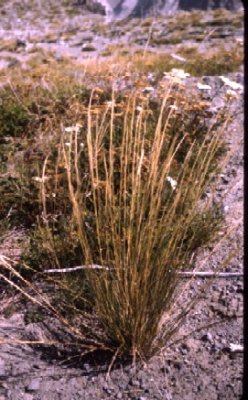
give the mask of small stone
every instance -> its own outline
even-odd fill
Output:
[[[5,377],[6,375],[5,363],[4,360],[0,360],[0,378]]]
[[[9,387],[8,383],[4,382],[1,382],[1,388],[8,389]]]
[[[102,387],[103,387],[103,389],[106,393],[110,395],[113,391],[114,389],[111,385],[111,383],[105,382]]]
[[[201,339],[201,340],[205,341],[212,342],[213,338],[211,334],[212,333],[207,332],[209,333],[203,335]]]
[[[176,361],[175,363],[174,361],[174,367],[179,370],[181,369],[182,365],[180,361]]]
[[[40,379],[33,379],[27,387],[27,391],[37,391],[39,389],[40,385]]]
[[[180,348],[181,353],[184,355],[188,353],[189,349],[188,345],[184,343],[183,343]]]
[[[243,293],[244,289],[242,284],[240,283],[238,283],[237,286],[236,292],[239,293]]]
[[[136,380],[131,380],[131,385],[133,386],[140,387],[140,381]]]
[[[233,298],[230,302],[230,303],[229,307],[235,310],[238,310],[239,306],[239,299],[235,298]]]
[[[116,397],[118,399],[122,399],[123,397],[122,393],[120,392],[119,391]]]
[[[28,394],[27,393],[23,395],[22,399],[25,400],[33,400],[33,395],[29,394]]]
[[[16,42],[17,47],[26,47],[26,42],[20,39],[17,39]]]
[[[104,382],[103,386],[102,386],[104,390],[108,390],[109,388],[109,386],[108,382]]]
[[[90,52],[98,50],[93,46],[93,45],[85,43],[82,47],[81,50],[85,52]]]
[[[90,370],[91,369],[89,364],[87,363],[85,363],[84,366],[85,369],[88,373]]]
[[[236,169],[232,169],[231,172],[232,176],[237,176],[237,172]]]
[[[222,175],[221,178],[223,184],[228,184],[229,182],[229,180],[226,176]]]

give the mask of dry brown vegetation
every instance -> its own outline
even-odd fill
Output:
[[[180,42],[189,21],[185,16],[175,24],[181,23],[181,30],[168,39],[156,35],[149,37],[152,19],[142,22],[140,27],[148,31],[146,46],[130,53],[126,45],[114,44],[107,46],[101,55],[109,59],[87,60],[80,64],[65,58],[55,61],[54,54],[37,48],[33,57],[27,63],[25,75],[20,67],[0,73],[0,231],[3,236],[16,226],[26,227],[29,240],[18,263],[1,256],[0,261],[3,269],[0,276],[14,288],[35,301],[63,323],[86,352],[104,348],[117,355],[146,358],[157,352],[173,335],[192,305],[191,301],[172,313],[172,308],[177,302],[178,287],[182,284],[180,273],[186,268],[191,269],[198,249],[214,241],[222,222],[221,208],[213,204],[211,195],[206,196],[206,191],[211,192],[217,180],[226,151],[223,133],[229,121],[229,103],[216,117],[209,109],[209,104],[200,92],[186,88],[181,79],[165,74],[175,68],[182,68],[193,76],[220,75],[237,70],[243,64],[243,49],[237,44],[227,49],[223,46],[203,54],[195,47],[177,46],[177,54],[184,57],[185,61],[171,57],[169,51],[162,53],[150,50],[150,45]],[[54,290],[48,297],[36,290],[34,283],[42,281],[51,284]],[[109,33],[106,26],[95,24],[93,32],[105,35],[115,35],[118,30]],[[78,266],[85,267],[74,271],[46,274],[45,269],[53,270]],[[192,13],[190,20],[193,26],[200,26],[199,13]],[[215,12],[219,25],[225,22],[226,15]],[[2,43],[11,51],[16,49],[17,43]],[[87,43],[84,51],[94,51],[94,47]],[[150,72],[154,75],[152,89],[148,76]],[[175,21],[167,23],[170,30]],[[125,28],[122,21],[116,27]]]
[[[87,348],[107,348],[127,355],[149,357],[172,335],[178,321],[159,332],[160,321],[165,312],[169,312],[178,279],[178,272],[192,264],[195,250],[213,238],[221,220],[221,213],[208,201],[203,202],[204,193],[216,174],[223,141],[223,114],[210,127],[207,122],[209,115],[204,101],[199,103],[199,97],[187,94],[174,77],[166,81],[160,90],[160,100],[152,101],[143,91],[147,81],[141,75],[131,92],[114,92],[111,85],[114,78],[113,72],[106,78],[104,62],[93,69],[88,66],[81,71],[89,87],[80,84],[68,74],[66,61],[57,71],[49,65],[32,69],[29,77],[24,82],[16,73],[1,90],[1,132],[2,150],[1,188],[4,200],[1,204],[1,216],[12,226],[23,221],[30,230],[30,245],[23,255],[23,261],[36,272],[43,273],[44,265],[51,268],[72,267],[78,264],[87,266],[85,270],[63,275],[62,279],[53,279],[57,288],[55,299],[51,299],[50,307],[71,327]],[[101,87],[90,88],[100,76],[105,76]],[[24,276],[34,279],[32,274],[24,269]],[[58,303],[58,293],[62,300]]]

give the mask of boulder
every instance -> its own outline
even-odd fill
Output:
[[[77,6],[81,6],[85,9],[91,12],[99,14],[105,14],[105,3],[100,0],[99,1],[95,0],[76,0],[74,4]]]

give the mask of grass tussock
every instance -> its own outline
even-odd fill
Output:
[[[173,128],[177,118],[170,106],[170,89],[168,88],[155,120],[147,102],[136,97],[128,98],[120,107],[113,96],[111,102],[99,113],[90,105],[84,119],[78,124],[63,130],[56,164],[57,168],[64,168],[68,197],[71,207],[67,215],[75,232],[81,252],[81,262],[86,268],[81,278],[85,285],[83,289],[74,289],[74,307],[81,313],[80,307],[87,305],[99,321],[105,343],[120,353],[135,356],[150,356],[157,350],[156,343],[159,333],[158,329],[163,314],[169,311],[178,279],[178,272],[191,263],[193,253],[202,243],[199,233],[201,227],[203,243],[207,241],[217,224],[208,201],[204,207],[200,202],[216,168],[215,160],[222,143],[221,134],[205,128],[204,134],[189,138],[187,133]],[[48,183],[49,173],[44,163],[41,191],[43,198],[43,213],[48,243],[54,243],[54,233],[49,222],[49,187]],[[72,296],[71,282],[64,280],[63,285]],[[56,199],[56,184],[51,189]],[[167,331],[167,340],[172,332]]]
[[[1,189],[5,203],[1,202],[1,217],[13,224],[25,220],[32,229],[29,247],[23,257],[26,263],[45,277],[44,268],[54,269],[84,265],[86,269],[53,276],[52,281],[56,289],[52,301],[45,300],[46,307],[68,327],[81,341],[86,350],[106,348],[124,355],[148,357],[155,353],[173,334],[175,327],[172,323],[160,330],[162,319],[170,314],[179,280],[178,272],[191,266],[197,249],[212,240],[221,222],[221,213],[204,195],[218,169],[218,160],[223,152],[223,116],[219,116],[213,125],[209,125],[208,104],[190,93],[175,81],[165,80],[159,91],[159,100],[152,100],[143,90],[147,83],[140,69],[131,91],[115,92],[110,84],[124,72],[129,80],[132,76],[132,65],[121,64],[107,73],[107,63],[91,64],[73,72],[82,76],[89,86],[82,85],[72,74],[66,63],[55,71],[44,65],[34,67],[26,81],[20,82],[18,75],[2,88],[2,144]],[[34,277],[29,268],[16,277],[30,289],[28,277]],[[90,85],[96,86],[92,92]],[[5,224],[0,229],[6,230]]]

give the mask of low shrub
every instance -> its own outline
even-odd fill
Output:
[[[14,99],[10,97],[5,96],[1,96],[0,109],[0,144],[4,142],[6,137],[17,137],[24,133],[27,126],[29,122],[30,118],[26,108],[20,103]]]

